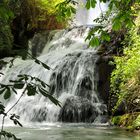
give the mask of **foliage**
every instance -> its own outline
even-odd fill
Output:
[[[8,57],[10,50],[11,52],[13,42],[13,38],[9,24],[0,23],[0,55],[1,57],[4,53],[6,56],[6,53]]]
[[[49,87],[49,85],[39,79],[40,78],[33,77],[29,75],[18,75],[18,79],[14,80],[10,80],[9,83],[10,81],[9,85],[0,84],[0,94],[3,94],[3,96],[5,100],[10,98],[12,93],[18,94],[17,93],[16,89],[20,89],[24,88],[24,90],[23,94],[25,94],[25,93],[29,96],[34,96],[36,94],[40,93],[44,96],[48,98],[55,104],[60,106],[59,102],[52,96],[49,93],[46,89],[46,87]]]
[[[0,3],[0,56],[4,55],[2,54],[4,53],[8,55],[12,48],[13,38],[10,27],[10,24],[12,20],[14,17],[14,15],[12,11],[7,7],[6,3]]]
[[[139,0],[111,0],[109,3],[107,12],[103,13],[101,9],[101,13],[102,12],[100,17],[94,20],[95,22],[99,24],[99,27],[98,24],[95,28],[91,28],[91,30],[88,35],[86,39],[87,40],[89,40],[89,46],[99,46],[103,41],[108,42],[110,41],[110,37],[109,32],[112,31],[117,31],[126,28],[126,29],[130,29],[134,24],[134,17],[135,15],[134,10],[132,6],[135,4],[139,4],[140,2]],[[87,9],[94,8],[95,8],[97,1],[95,0],[87,0],[86,7]],[[104,2],[105,3],[109,1],[105,0],[100,0],[100,2]]]
[[[52,1],[46,0],[31,0],[33,1],[27,0],[20,0],[17,2],[13,2],[11,5],[11,0],[9,0],[10,2],[9,7],[10,5],[10,7],[14,13],[15,14],[15,18],[19,16],[21,16],[23,18],[24,22],[28,22],[28,29],[26,30],[31,30],[31,28],[41,28],[39,24],[43,23],[47,24],[46,26],[47,29],[50,29],[47,26],[50,26],[50,21],[53,27],[53,23],[54,24],[52,20],[54,18],[56,18],[56,10],[55,6],[64,0],[50,0]],[[60,23],[56,21],[58,25]],[[45,26],[46,25],[43,25],[41,26]]]
[[[62,0],[50,0],[52,1],[44,0],[35,0],[36,5],[40,8],[42,12],[45,11],[46,11],[50,14],[54,13],[53,14],[56,12],[55,6],[60,3],[64,1]]]
[[[4,1],[0,3],[0,22],[7,23],[11,22],[11,21],[14,17],[14,13],[13,12],[7,4],[7,3],[8,2]]]
[[[133,127],[137,129],[140,129],[140,115],[138,115],[136,119],[133,123]]]
[[[138,130],[140,129],[140,113],[139,112],[137,113],[127,114],[120,116],[116,116],[112,118],[111,122],[115,125],[116,125],[123,127],[127,127],[125,128],[131,131],[134,131],[135,129]]]
[[[18,138],[13,134],[9,132],[5,131],[4,130],[4,122],[6,117],[9,117],[11,121],[12,120],[15,125],[18,125],[22,127],[22,125],[19,121],[20,116],[19,116],[15,114],[10,114],[10,117],[9,115],[10,111],[14,108],[25,94],[27,94],[27,96],[35,96],[36,94],[40,94],[47,98],[53,103],[56,105],[57,105],[61,106],[59,101],[54,97],[51,95],[50,94],[48,90],[50,86],[41,80],[39,78],[30,76],[31,75],[21,74],[23,75],[18,75],[16,79],[14,80],[9,80],[9,84],[6,84],[0,83],[0,93],[1,97],[3,94],[3,98],[6,100],[10,99],[11,95],[14,94],[18,94],[16,90],[23,89],[22,93],[16,102],[11,106],[10,107],[6,112],[5,107],[0,101],[0,115],[4,116],[3,117],[2,121],[2,125],[0,135],[0,140],[2,137],[7,138],[12,138],[15,140],[21,140]],[[49,66],[37,59],[33,57],[32,57],[36,63],[40,65],[46,69],[48,70],[52,69]],[[13,64],[13,58],[11,61],[10,68]],[[1,73],[0,72],[0,76],[5,74]],[[31,55],[30,56],[31,58]]]
[[[1,59],[3,57],[16,55],[19,49],[23,49],[23,50],[28,48],[28,41],[34,34],[37,31],[45,29],[45,30],[60,29],[64,28],[67,24],[68,19],[62,22],[57,21],[58,9],[56,7],[58,4],[63,2],[63,0],[12,0],[2,0],[4,1],[0,1],[0,55]],[[68,11],[70,10],[74,11],[73,7],[69,5],[70,6],[66,6],[70,8]]]
[[[12,137],[13,139],[14,140],[21,140],[21,139],[16,137],[15,135],[10,132],[5,131],[1,131],[0,134],[2,136],[5,138],[11,139]]]
[[[112,118],[111,121],[113,124],[114,125],[118,125],[120,122],[121,117],[120,116],[116,116]]]
[[[139,5],[140,3],[140,1],[138,0],[111,0],[108,2],[108,0],[99,0],[100,3],[108,3],[108,10],[104,13],[101,8],[101,15],[100,17],[95,19],[94,22],[96,22],[98,25],[92,28],[91,29],[86,39],[87,40],[89,40],[89,46],[98,46],[103,42],[108,42],[111,40],[110,31],[118,31],[124,29],[130,29],[134,24],[135,15],[135,11],[133,7],[135,5]],[[57,5],[58,9],[59,19],[63,21],[73,14],[74,13],[75,15],[75,6],[77,3],[77,1],[71,0],[64,0],[63,2]],[[88,11],[91,8],[95,8],[97,3],[97,0],[87,0],[85,6]],[[71,6],[72,4],[72,8]],[[79,1],[78,2],[79,4]]]
[[[75,1],[73,0],[66,0],[56,5],[57,18],[59,22],[60,20],[61,22],[64,21],[62,22],[66,21],[71,18],[73,14],[77,14],[76,13],[75,5],[79,4]]]
[[[31,1],[29,0],[25,0],[27,1],[26,3],[28,4],[24,5],[25,8],[23,10],[26,8],[27,10],[26,16],[27,15],[28,15],[30,20],[29,25],[29,29],[33,28],[42,29],[47,29],[49,30],[54,29],[61,28],[65,26],[65,22],[61,23],[56,20],[58,12],[56,9],[56,5],[57,5],[62,2],[64,1],[62,0],[50,0],[52,1],[46,0],[35,0]],[[21,8],[22,9],[23,5]]]
[[[112,94],[114,93],[118,95],[118,101],[116,107],[113,109],[115,109],[119,106],[121,102],[125,102],[125,103],[127,107],[127,111],[130,112],[134,111],[134,107],[136,112],[138,109],[139,111],[140,101],[140,62],[139,64],[140,60],[140,36],[139,32],[140,26],[140,13],[138,13],[138,16],[135,22],[136,26],[133,26],[132,30],[131,28],[129,32],[129,33],[126,37],[124,44],[125,49],[124,50],[124,55],[120,57],[115,57],[115,62],[116,68],[113,72],[111,78],[111,82]]]

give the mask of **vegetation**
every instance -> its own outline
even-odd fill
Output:
[[[140,74],[139,69],[140,71],[140,65],[139,60],[140,62],[139,53],[140,55],[140,50],[139,45],[140,47],[140,41],[139,37],[140,37],[139,33],[140,17],[140,13],[138,13],[138,17],[137,17],[135,22],[135,26],[132,27],[126,36],[126,37],[123,43],[124,45],[124,52],[123,56],[119,57],[115,57],[115,60],[116,68],[112,74],[112,89],[115,93],[116,91],[120,93],[121,93],[120,98],[122,98],[126,97],[126,98],[133,93],[134,96],[136,96],[132,99],[128,101],[132,103],[130,104],[133,104],[133,100],[138,96],[139,96],[139,91],[136,89],[139,89],[139,83],[140,79],[139,78]]]
[[[32,0],[34,1],[26,0],[14,0],[16,1],[10,0],[2,0],[4,1],[0,1],[0,50],[0,57],[3,58],[1,57],[20,55],[25,58],[27,54],[24,50],[28,50],[28,43],[29,39],[33,37],[34,33],[39,31],[41,30],[45,30],[60,29],[66,27],[68,18],[65,17],[65,21],[64,19],[63,22],[58,21],[57,19],[59,14],[58,13],[58,6],[60,10],[62,6],[58,4],[64,1],[62,0],[53,0],[49,1],[45,0]],[[73,6],[68,4],[67,9],[68,7],[69,11],[68,13],[70,17],[71,15],[71,10],[75,11],[74,10]]]
[[[138,0],[111,0],[109,3],[108,8],[109,6],[108,11],[104,13],[102,12],[100,17],[94,20],[100,25],[98,25],[91,29],[86,39],[87,40],[89,40],[89,46],[98,46],[101,44],[107,44],[111,46],[116,45],[115,47],[116,49],[120,49],[122,51],[116,52],[114,59],[114,64],[115,68],[111,76],[111,94],[113,94],[117,95],[118,99],[116,105],[112,111],[114,112],[123,104],[125,109],[124,112],[130,114],[125,117],[126,121],[131,122],[129,125],[134,129],[139,129],[139,121],[140,101],[140,62],[140,33],[139,35],[140,27],[140,14],[139,10],[140,10],[139,4],[140,6],[140,1]],[[96,0],[87,0],[86,7],[88,9],[93,8],[96,6],[97,2]],[[120,42],[120,38],[122,43],[117,46],[118,45],[113,42]],[[113,40],[114,35],[112,34],[115,34],[118,40]],[[115,124],[119,124],[120,121],[117,119],[115,119],[117,123]],[[100,2],[107,2],[107,0],[100,0]],[[121,117],[123,123],[125,115]],[[123,37],[118,38],[118,35],[125,36],[122,38]],[[125,126],[128,127],[127,123],[125,124],[121,126]],[[137,115],[132,115],[136,113],[134,112],[138,112]],[[110,50],[112,49],[111,47]]]
[[[140,112],[139,114],[140,108],[140,56],[140,32],[139,34],[140,28],[140,11],[139,13],[140,7],[139,8],[140,1],[138,0],[111,0],[109,3],[108,7],[109,7],[108,11],[104,13],[101,13],[101,16],[95,20],[99,25],[91,29],[88,36],[87,36],[86,40],[89,40],[89,46],[98,46],[101,44],[116,45],[115,48],[117,48],[121,50],[120,52],[116,52],[114,59],[114,64],[115,68],[111,76],[111,94],[113,94],[117,95],[118,99],[116,104],[113,110],[111,111],[115,112],[123,103],[125,109],[124,112],[130,114],[128,114],[118,117],[112,119],[115,120],[115,124],[116,124],[134,129],[139,129],[140,127],[139,118]],[[86,7],[87,9],[94,8],[96,5],[97,1],[95,0],[87,0]],[[113,40],[112,42],[112,34],[116,34],[116,37],[118,40]],[[113,42],[120,42],[120,39],[122,43],[118,46]],[[124,37],[118,39],[117,36],[120,34],[124,36]],[[100,0],[100,2],[107,2],[107,0]],[[127,122],[131,122],[128,125]]]
[[[140,110],[140,62],[140,37],[139,31],[140,27],[140,14],[138,11],[137,13],[137,17],[135,21],[135,25],[129,30],[128,35],[127,34],[123,43],[124,47],[124,51],[123,56],[119,57],[115,57],[114,61],[115,59],[116,68],[113,72],[112,74],[111,81],[112,94],[117,94],[118,98],[118,100],[115,107],[114,106],[114,111],[118,108],[120,104],[124,103],[125,107],[125,112],[128,113],[132,113],[132,116],[134,112],[139,112]],[[139,125],[140,127],[139,121],[140,120],[135,117],[130,117],[128,115],[128,119],[132,120],[134,122],[138,122],[134,125],[132,122],[132,128],[135,128],[136,125],[138,129]],[[131,128],[130,125],[129,128]]]
[[[6,100],[10,99],[11,95],[14,94],[18,94],[17,90],[22,89],[23,89],[22,93],[21,94],[17,101],[7,110],[5,110],[5,106],[0,102],[0,115],[2,115],[3,116],[1,129],[0,136],[0,140],[1,140],[3,136],[6,140],[7,137],[8,139],[12,138],[15,140],[21,140],[15,136],[15,135],[10,132],[8,132],[4,130],[4,126],[5,118],[7,117],[16,125],[18,125],[22,127],[22,125],[19,121],[20,116],[19,116],[15,114],[10,114],[11,110],[16,106],[24,95],[27,94],[27,96],[35,96],[36,94],[40,94],[44,96],[50,100],[50,101],[56,105],[57,105],[61,106],[59,101],[56,99],[51,95],[50,94],[48,90],[45,90],[50,87],[50,86],[38,78],[37,77],[33,77],[29,75],[23,74],[25,75],[18,75],[17,79],[15,80],[11,80],[10,79],[9,84],[6,84],[0,83],[0,95],[3,95],[3,98]],[[50,70],[50,67],[39,60],[35,58],[34,57],[35,62],[40,65],[46,69]],[[0,73],[0,76],[4,75],[2,74],[4,73]]]
[[[140,114],[138,113],[133,113],[131,114],[125,114],[121,116],[116,116],[111,119],[113,120],[111,120],[114,125],[117,125],[121,127],[126,127],[126,129],[131,131],[138,130],[140,129]]]
[[[99,23],[99,26],[97,26],[94,28],[92,28],[87,37],[87,40],[89,40],[89,46],[99,46],[101,43],[106,42],[110,42],[111,39],[110,32],[115,31],[115,32],[120,31],[124,32],[125,30],[131,28],[134,24],[134,12],[135,12],[133,8],[131,7],[135,4],[139,4],[140,2],[139,0],[111,0],[109,3],[108,7],[108,11],[104,13],[102,12],[100,17],[94,20],[97,23]],[[95,0],[87,0],[86,7],[88,9],[92,7],[93,9],[96,5],[97,1]],[[100,0],[100,2],[106,2],[109,0]]]
[[[0,53],[0,57],[15,55],[19,52],[17,51],[20,50],[22,56],[25,58],[27,54],[29,55],[29,57],[33,58],[37,64],[41,65],[46,69],[50,70],[50,67],[40,61],[29,54],[25,50],[27,50],[28,46],[28,41],[34,34],[37,30],[41,30],[44,29],[49,30],[53,29],[64,28],[66,25],[67,21],[65,18],[65,22],[59,22],[57,18],[58,10],[57,6],[61,9],[61,5],[57,5],[64,0],[54,0],[50,1],[42,0],[32,0],[34,1],[26,0],[18,0],[14,1],[10,0],[4,0],[0,2]],[[9,84],[6,84],[0,83],[0,94],[3,95],[4,99],[6,100],[10,99],[11,95],[15,93],[16,95],[17,93],[17,89],[24,89],[18,100],[7,110],[5,110],[5,106],[0,102],[0,113],[3,117],[1,130],[0,135],[0,140],[3,136],[6,140],[7,139],[21,140],[15,136],[15,135],[9,132],[4,131],[4,122],[6,117],[10,117],[8,118],[13,121],[15,125],[18,125],[22,127],[22,124],[18,121],[19,117],[18,115],[14,114],[10,115],[10,111],[16,106],[22,97],[26,94],[29,96],[33,96],[39,93],[48,98],[56,105],[60,105],[59,101],[56,99],[51,95],[50,96],[49,92],[45,89],[50,87],[48,85],[36,77],[33,77],[29,75],[18,75],[17,79],[13,81],[11,80],[10,79]],[[69,13],[70,15],[72,9],[74,11],[73,7],[68,3],[66,4],[68,4],[67,8],[69,8]],[[1,76],[4,73],[0,73]],[[13,63],[13,60],[10,62]]]
[[[99,24],[97,26],[91,29],[86,39],[89,40],[89,46],[98,46],[105,43],[107,44],[112,42],[112,33],[119,35],[120,33],[124,36],[124,40],[121,39],[122,44],[121,45],[121,52],[115,54],[114,61],[115,68],[112,73],[111,80],[111,94],[117,95],[118,99],[117,103],[113,110],[114,112],[122,102],[126,106],[125,111],[127,114],[117,117],[113,117],[112,122],[121,126],[125,126],[129,128],[135,129],[139,129],[140,125],[140,119],[139,115],[140,109],[140,55],[140,5],[140,0],[110,0],[109,5],[108,11],[104,13],[102,12],[100,17],[94,20]],[[28,40],[33,37],[34,33],[40,30],[48,30],[65,28],[68,24],[69,19],[71,19],[72,15],[76,13],[76,5],[79,3],[75,0],[32,0],[34,1],[26,0],[2,0],[0,3],[0,57],[10,56],[14,56],[19,54],[19,49],[23,57],[27,56],[27,52],[25,56],[24,50],[28,48]],[[4,97],[5,99],[9,99],[12,92],[17,93],[16,90],[25,87],[22,96],[27,90],[27,95],[30,96],[34,95],[39,92],[43,95],[47,97],[54,103],[59,106],[59,103],[56,99],[49,95],[45,89],[45,87],[50,87],[39,79],[28,75],[19,75],[18,79],[14,81],[9,81],[13,84],[7,85],[0,84],[0,92]],[[85,7],[88,9],[96,7],[97,0],[87,0]],[[5,118],[10,111],[5,112],[4,106],[0,103],[0,109],[1,115]],[[2,127],[1,135],[11,138],[12,137],[16,140],[17,138],[13,135],[4,131]],[[12,115],[10,118],[16,124],[21,125],[16,115]],[[37,63],[48,69],[50,68],[43,63],[38,60],[34,58]],[[101,2],[107,3],[109,0],[98,0]],[[120,41],[117,37],[118,41]],[[119,46],[115,46],[116,48]]]

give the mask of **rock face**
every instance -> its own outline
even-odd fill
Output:
[[[28,97],[24,98],[19,104],[19,105],[14,111],[16,114],[23,115],[23,120],[30,121],[35,121],[40,122],[44,121],[49,122],[54,122],[58,121],[67,122],[94,122],[98,123],[107,121],[107,117],[108,113],[106,104],[108,103],[109,95],[109,78],[111,71],[111,67],[107,64],[110,58],[106,57],[102,57],[98,55],[96,50],[92,48],[87,48],[85,42],[85,38],[83,41],[83,34],[81,33],[86,33],[88,30],[84,27],[80,27],[78,28],[74,28],[70,30],[66,30],[60,31],[54,34],[54,31],[48,38],[49,41],[45,44],[47,48],[44,48],[43,52],[47,51],[44,49],[48,49],[47,54],[40,56],[39,59],[40,60],[48,65],[52,68],[50,71],[46,71],[46,69],[42,69],[40,65],[35,64],[31,61],[27,61],[26,63],[12,68],[9,75],[14,79],[19,74],[25,74],[37,77],[49,84],[50,94],[57,98],[62,104],[62,108],[56,107],[53,103],[39,95],[33,99]],[[39,45],[39,49],[43,49],[44,43],[38,44],[37,37],[34,43],[34,47],[36,43]],[[13,74],[16,70],[16,73],[13,78]],[[44,38],[45,41],[47,39],[47,35]],[[4,80],[8,78],[6,76]]]
[[[51,36],[49,31],[43,31],[45,32],[35,34],[34,36],[30,41],[32,47],[31,50],[31,54],[36,57],[40,55],[45,46],[47,41],[52,38],[51,37]]]
[[[111,72],[113,71],[114,67],[115,66],[113,66],[108,63],[113,60],[113,57],[111,56],[100,56],[96,63],[98,70],[99,77],[97,87],[98,93],[99,91],[100,96],[104,101],[107,104],[108,108],[108,113],[111,114],[111,111],[115,104],[117,100],[117,98],[115,97],[111,97],[110,94],[110,80]]]
[[[75,52],[71,54],[66,55],[56,69],[51,76],[50,81],[50,93],[53,95],[57,95],[57,97],[59,97],[64,96],[62,97],[66,99],[63,103],[59,115],[58,120],[64,122],[94,122],[99,116],[106,115],[107,113],[106,105],[105,105],[103,100],[99,96],[98,92],[97,91],[98,75],[98,71],[96,71],[96,61],[98,57],[94,52],[89,52],[91,51],[85,52]],[[68,93],[69,95],[70,93],[70,97],[66,97]]]
[[[76,97],[70,97],[72,98],[68,98],[65,103],[63,107],[60,112],[59,117],[59,121],[66,122],[90,122],[88,123],[94,122],[97,117],[99,114],[98,108],[95,108],[97,107],[93,105],[95,104],[91,104],[91,102],[87,99],[83,99],[78,97],[74,98]],[[101,104],[100,109],[105,110],[105,106]],[[105,114],[106,114],[108,113],[104,111],[102,115]]]
[[[115,94],[110,93],[110,82],[111,74],[114,68],[114,66],[109,64],[110,61],[113,61],[113,57],[108,55],[109,56],[100,56],[100,58],[96,61],[98,62],[96,62],[99,74],[99,78],[97,87],[98,93],[99,91],[100,96],[104,101],[107,105],[108,110],[108,114],[111,115],[121,115],[125,114],[125,110],[126,110],[125,106],[126,106],[125,102],[122,102],[118,107],[115,112],[112,113],[112,110],[116,104],[118,99],[117,95]]]

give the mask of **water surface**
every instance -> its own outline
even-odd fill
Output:
[[[21,128],[17,127],[7,127],[6,129],[16,134],[17,137],[22,138],[22,140],[140,140],[140,136],[137,135],[133,133],[125,131],[125,130],[118,128],[102,126],[100,127],[93,126],[92,124],[63,124],[57,123],[59,124],[51,124],[39,125],[35,125],[35,124],[30,126]]]

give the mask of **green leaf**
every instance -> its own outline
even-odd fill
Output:
[[[0,72],[0,75],[4,75],[4,74]]]
[[[4,98],[5,100],[10,98],[11,97],[11,93],[10,88],[7,88],[6,93],[5,91]]]
[[[50,70],[50,67],[44,63],[42,63],[42,66],[46,69]]]
[[[67,16],[70,17],[71,15],[71,9],[69,7],[67,10]]]
[[[17,94],[17,92],[14,88],[14,86],[12,89],[15,94]]]
[[[41,82],[41,85],[45,88],[46,88],[46,84],[43,82]]]
[[[97,2],[95,1],[97,0],[87,0],[85,8],[86,7],[88,9],[92,8],[90,7],[95,8]]]
[[[85,41],[90,40],[91,39],[91,35],[90,34],[86,37]]]
[[[17,82],[15,85],[14,83],[14,88],[18,89],[22,89],[24,86],[24,84],[23,83],[19,83],[19,85]]]
[[[122,25],[120,21],[119,20],[115,20],[117,21],[114,21],[112,28],[114,31],[119,31],[117,30],[121,29]]]
[[[110,35],[105,31],[102,31],[101,38],[101,40],[109,42],[111,38],[110,39]]]
[[[16,77],[24,77],[26,75],[19,75]]]
[[[48,98],[56,105],[57,105],[61,106],[58,100],[56,99],[51,95],[46,92],[49,92],[41,88],[39,88],[40,93],[44,96]]]
[[[85,8],[86,7],[88,9],[90,9],[91,5],[91,0],[87,0]]]
[[[36,93],[36,87],[33,86],[29,84],[27,86],[27,95],[30,96],[34,96]]]
[[[3,103],[0,102],[0,114],[4,114],[5,108],[5,106],[1,104]]]
[[[91,3],[91,7],[94,8],[95,8],[96,4],[96,0],[92,0]]]
[[[37,59],[35,59],[35,63],[40,64],[40,61]]]
[[[109,37],[111,36],[107,35],[105,36],[105,40],[109,42],[111,38]]]
[[[3,110],[4,110],[5,107],[3,107],[5,106],[0,103],[0,109]]]
[[[76,14],[76,9],[75,8],[71,6],[71,10],[73,14]]]
[[[46,69],[50,70],[50,67],[44,63],[37,59],[35,59],[35,62],[38,64],[42,64],[42,66]]]
[[[20,82],[22,81],[26,78],[23,77],[17,80]]]
[[[100,2],[102,2],[106,3],[108,0],[100,0]]]
[[[16,126],[17,124],[17,122],[14,118],[13,121]]]
[[[19,125],[20,127],[24,127],[23,126],[17,119],[13,119],[13,121],[15,125]]]
[[[2,88],[4,89],[0,89],[0,95],[4,93],[6,89],[7,88]]]
[[[23,125],[17,120],[18,125],[21,127],[23,127]]]
[[[100,43],[98,37],[93,37],[90,41],[89,45],[93,47],[95,47],[99,46]]]
[[[9,82],[14,83],[19,83],[19,81],[17,80],[9,80]]]

